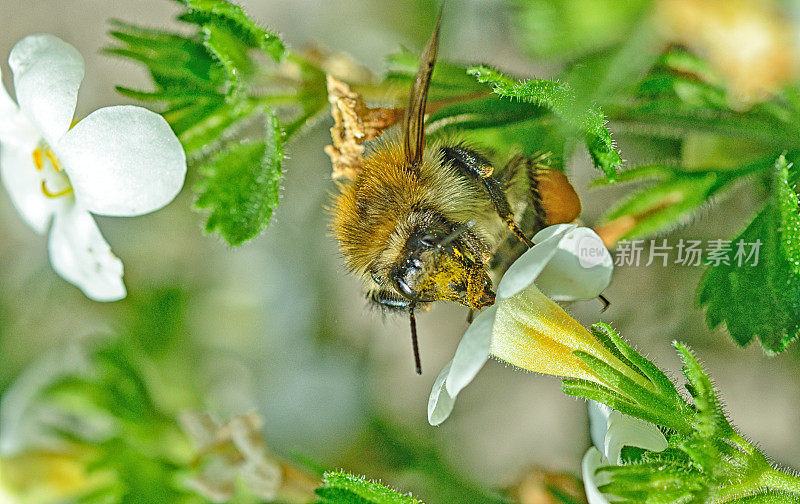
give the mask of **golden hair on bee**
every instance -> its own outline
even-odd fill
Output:
[[[399,255],[421,214],[434,213],[444,217],[451,222],[464,223],[480,215],[496,218],[491,202],[487,201],[481,189],[467,179],[448,163],[442,163],[441,143],[436,142],[430,145],[418,167],[412,171],[406,166],[403,147],[398,138],[378,139],[380,143],[366,159],[354,181],[344,186],[334,206],[333,229],[347,265],[353,272],[364,275],[386,268]],[[488,254],[489,237],[487,230],[477,228],[476,235]]]

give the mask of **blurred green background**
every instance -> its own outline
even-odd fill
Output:
[[[285,456],[305,455],[327,467],[343,467],[418,493],[432,502],[447,502],[446,490],[434,488],[402,456],[417,457],[421,446],[441,454],[441,464],[427,470],[440,473],[449,467],[464,480],[491,487],[512,485],[531,466],[576,472],[589,441],[584,403],[562,395],[557,378],[521,374],[492,361],[460,396],[452,417],[440,427],[428,426],[426,408],[432,381],[451,356],[466,326],[466,313],[461,307],[441,305],[418,317],[424,375],[414,375],[406,318],[385,317],[367,307],[358,280],[346,272],[328,229],[327,207],[335,187],[330,178],[330,161],[321,148],[330,142],[328,116],[288,144],[281,204],[265,234],[237,250],[201,233],[201,217],[189,210],[192,196],[187,188],[168,208],[141,218],[97,218],[112,249],[124,261],[129,297],[120,303],[95,304],[53,273],[47,259],[45,238],[34,234],[18,217],[3,191],[0,200],[0,395],[29,363],[69,342],[119,334],[135,320],[157,320],[165,313],[182,314],[147,333],[156,336],[177,330],[174,367],[159,370],[170,379],[168,403],[216,412],[221,418],[257,409],[265,420],[264,435],[271,450]],[[669,343],[676,338],[690,343],[705,361],[737,426],[777,461],[800,469],[800,352],[796,343],[780,356],[766,357],[756,344],[741,350],[721,331],[708,331],[693,301],[701,267],[619,267],[607,295],[613,306],[602,315],[596,302],[572,304],[567,310],[584,323],[608,321],[647,356],[675,374],[680,367]],[[141,25],[174,29],[177,6],[166,0],[6,0],[0,4],[0,56],[4,59],[17,40],[31,33],[52,33],[75,46],[86,58],[86,75],[77,104],[79,117],[101,106],[129,102],[114,92],[114,84],[146,89],[149,83],[142,68],[99,52],[110,44],[108,19],[120,19]],[[298,49],[312,44],[347,53],[380,74],[383,58],[402,45],[418,51],[426,38],[437,7],[423,0],[379,1],[240,0],[249,13]],[[498,0],[449,0],[443,22],[440,58],[460,62],[489,63],[513,74],[549,77],[558,67],[550,62],[533,60],[521,50],[510,3]],[[738,231],[759,204],[759,188],[741,187],[672,235],[669,240],[726,238]],[[584,202],[583,220],[591,225],[624,189],[589,190],[588,183],[598,175],[582,152],[566,167]],[[178,306],[143,302],[156,292],[180,292]],[[620,143],[623,159],[647,158]],[[8,67],[2,63],[3,84],[11,90]]]

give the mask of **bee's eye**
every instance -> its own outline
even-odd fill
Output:
[[[420,238],[420,244],[426,247],[434,247],[437,243],[438,241],[436,236],[432,234],[426,234]]]

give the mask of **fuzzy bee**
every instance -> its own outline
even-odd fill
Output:
[[[425,116],[428,91],[437,54],[440,20],[420,57],[420,64],[402,122],[402,137],[385,134],[378,138],[351,182],[344,185],[333,207],[333,229],[348,268],[363,277],[369,301],[386,310],[409,313],[416,372],[421,373],[414,311],[440,300],[453,301],[475,310],[491,305],[495,298],[490,273],[501,272],[533,243],[528,237],[547,225],[573,221],[580,213],[580,200],[562,172],[550,167],[546,156],[530,157],[516,156],[498,170],[480,150],[455,139],[425,143]]]

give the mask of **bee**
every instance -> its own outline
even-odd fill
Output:
[[[476,310],[492,305],[495,299],[490,272],[502,271],[529,247],[534,246],[529,237],[547,225],[573,221],[581,212],[580,200],[563,173],[549,165],[547,156],[516,156],[498,170],[482,151],[457,139],[425,141],[425,117],[428,91],[437,55],[441,14],[420,58],[420,63],[402,121],[402,138],[386,133],[379,137],[351,182],[343,186],[333,206],[333,230],[348,269],[363,277],[369,302],[389,311],[409,314],[416,373],[421,374],[415,312],[437,301],[451,301]]]

